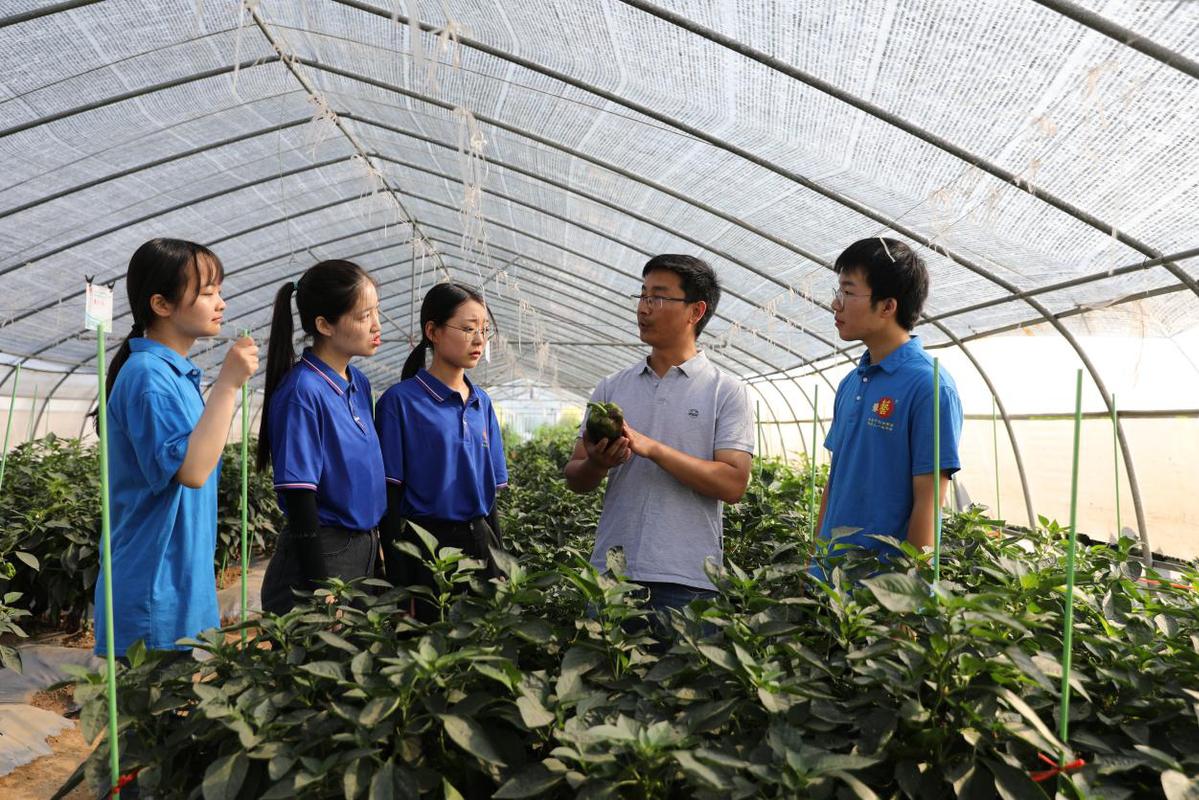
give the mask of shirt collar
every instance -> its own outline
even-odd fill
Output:
[[[869,350],[863,353],[859,361],[858,371],[863,372],[875,366],[880,368],[889,374],[893,374],[902,364],[914,357],[919,357],[924,351],[918,335],[912,335],[909,340],[891,353],[876,365],[871,363]]]
[[[433,399],[440,403],[460,396],[457,392],[446,385],[422,367],[414,377]],[[468,377],[464,376],[469,392],[469,405],[478,406],[480,402],[479,394]]]
[[[319,374],[341,397],[348,392],[354,392],[353,382],[345,379],[327,364],[315,356],[311,348],[306,348],[300,359],[300,366]]]
[[[146,352],[156,356],[171,366],[179,375],[188,377],[198,382],[202,371],[189,359],[162,343],[146,337],[133,337],[128,340],[131,352]]]
[[[691,358],[681,364],[675,366],[673,369],[677,369],[686,377],[693,377],[699,374],[711,364],[704,351],[699,351]],[[649,362],[649,357],[647,356],[640,374],[648,372],[653,372]]]

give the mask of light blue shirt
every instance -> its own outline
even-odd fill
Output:
[[[720,566],[723,556],[723,502],[693,491],[649,459],[634,455],[630,461],[610,470],[591,563],[603,571],[609,548],[623,547],[628,578],[638,581],[674,583],[704,589],[714,588],[704,569],[708,559]],[[614,402],[622,408],[626,422],[640,433],[699,459],[712,460],[716,450],[736,450],[752,453],[755,437],[746,384],[717,369],[702,352],[660,377],[644,361],[603,379],[592,394],[592,402]]]
[[[874,365],[866,352],[855,369],[843,379],[837,390],[833,420],[824,444],[832,454],[828,486],[829,498],[820,535],[826,541],[837,527],[861,528],[860,532],[841,541],[876,550],[884,557],[893,551],[867,534],[879,534],[906,541],[913,501],[912,477],[933,472],[933,363],[916,336]],[[944,367],[940,372],[941,469],[953,473],[961,467],[958,449],[964,414],[955,384]]]
[[[214,569],[219,465],[200,489],[187,488],[174,479],[187,453],[188,441],[205,408],[199,387],[201,371],[194,363],[164,345],[147,338],[130,339],[131,354],[119,372],[108,403],[108,420],[114,631],[114,653],[120,657],[139,638],[150,649],[185,649],[175,642],[219,625]],[[95,653],[103,655],[108,648],[104,619],[104,580],[102,571],[95,586]]]

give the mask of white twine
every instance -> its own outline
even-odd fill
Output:
[[[238,92],[238,84],[240,65],[240,49],[242,32],[245,22],[245,12],[249,11],[252,16],[262,0],[242,0],[238,8],[238,24],[235,38],[234,61],[234,69],[232,77],[232,90],[235,97],[240,101],[242,100]]]
[[[891,262],[895,263],[896,260],[890,251],[884,238],[880,236],[876,238],[878,238],[880,242],[883,246],[886,253]]]

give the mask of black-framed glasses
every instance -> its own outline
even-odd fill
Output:
[[[445,327],[453,328],[463,332],[466,342],[472,342],[477,336],[481,336],[485,342],[493,339],[495,332],[491,327],[476,328],[474,327],[460,327],[446,322]]]
[[[638,305],[645,303],[651,310],[660,310],[666,302],[670,302],[687,303],[694,302],[686,298],[663,297],[663,296],[639,294],[631,294],[630,298],[636,300]]]

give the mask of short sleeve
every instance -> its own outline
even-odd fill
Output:
[[[493,405],[489,405],[488,409],[489,413],[488,425],[489,429],[489,451],[497,488],[507,487],[508,483],[508,478],[501,426]]]
[[[832,419],[827,428],[823,447],[830,452],[835,452],[837,449],[837,444],[840,433],[838,425],[838,415],[834,414]]]
[[[737,450],[753,454],[755,445],[754,426],[748,398],[748,388],[744,383],[731,381],[720,400],[715,425],[714,450]]]
[[[842,431],[838,421],[842,417],[840,405],[843,397],[847,394],[845,388],[853,373],[851,372],[840,381],[834,396],[832,420],[827,429],[823,447],[830,452],[836,452],[839,446]]]
[[[385,477],[389,483],[400,485],[405,481],[402,411],[401,405],[397,391],[389,390],[380,398],[375,407],[375,424],[383,458]]]
[[[126,392],[131,397],[125,418],[125,426],[132,443],[139,468],[151,491],[157,493],[165,489],[177,474],[186,456],[190,437],[194,427],[189,421],[189,411],[176,396],[155,391]]]
[[[959,446],[963,422],[963,411],[958,393],[952,382],[943,381],[940,390],[940,468],[952,474],[961,468]],[[932,393],[931,386],[920,392],[914,405],[909,425],[910,445],[912,456],[912,475],[932,474],[933,468],[933,416]]]
[[[323,451],[320,419],[316,408],[293,399],[281,409],[282,413],[270,423],[272,458],[274,469],[274,488],[279,489],[306,489],[317,491],[323,472]]]

